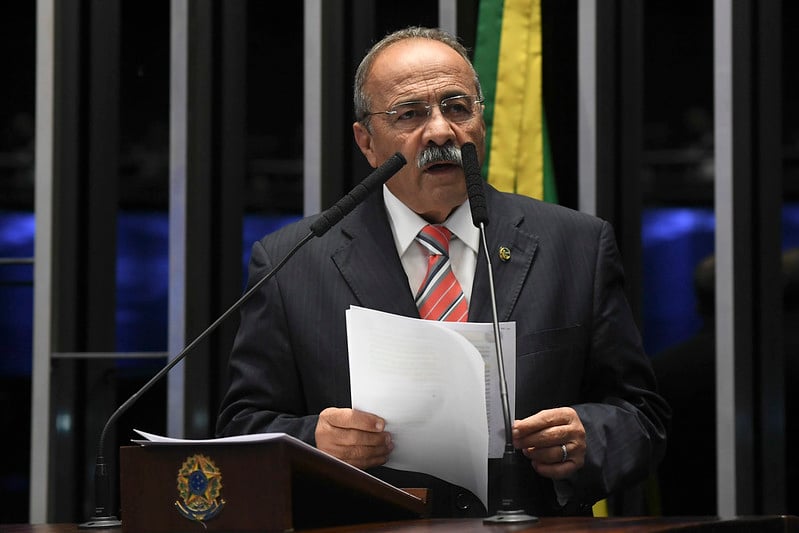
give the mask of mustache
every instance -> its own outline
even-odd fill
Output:
[[[417,167],[422,168],[432,163],[452,162],[462,166],[461,149],[451,144],[447,144],[443,146],[431,145],[424,148],[417,158]]]

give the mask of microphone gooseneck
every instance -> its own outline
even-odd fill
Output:
[[[95,514],[86,522],[79,524],[79,529],[103,529],[121,527],[121,521],[110,513],[110,478],[107,464],[103,455],[107,432],[114,422],[147,391],[162,378],[191,351],[194,347],[211,333],[257,291],[263,284],[274,276],[295,253],[312,238],[321,236],[348,214],[372,192],[384,183],[407,163],[402,154],[398,152],[373,171],[332,207],[323,212],[317,220],[311,224],[309,233],[299,240],[277,264],[251,287],[209,326],[202,332],[165,366],[113,412],[104,425],[99,438],[94,477],[95,489]]]
[[[488,272],[489,290],[491,298],[492,318],[502,408],[506,441],[505,448],[501,462],[500,497],[500,507],[495,514],[484,519],[485,524],[536,522],[538,518],[527,514],[517,503],[518,495],[520,491],[517,466],[519,459],[513,446],[512,435],[512,426],[507,381],[505,374],[504,362],[496,301],[496,294],[492,268],[485,230],[488,220],[487,206],[485,196],[485,186],[474,143],[465,143],[461,148],[462,161],[473,222],[479,229]]]
[[[473,220],[474,225],[479,228],[488,268],[489,284],[491,298],[495,341],[499,379],[500,393],[503,411],[506,441],[506,446],[512,447],[512,428],[506,378],[504,370],[504,364],[497,311],[493,274],[485,233],[485,227],[488,223],[488,219],[484,188],[484,181],[482,177],[476,149],[473,143],[465,143],[461,148],[462,161]]]

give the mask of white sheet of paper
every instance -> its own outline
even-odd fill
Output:
[[[498,382],[485,373],[496,369],[492,324],[451,324],[404,317],[353,306],[346,313],[349,352],[349,359],[353,408],[377,414],[385,419],[395,446],[386,465],[395,469],[424,472],[468,489],[481,499],[487,508],[487,462],[489,447],[489,417],[501,427],[499,457],[504,449],[504,420],[496,391],[498,414],[488,417],[486,390]],[[507,363],[510,354],[506,350],[506,332],[515,340],[515,324],[505,324],[502,333],[504,358]],[[491,354],[485,359],[495,361],[486,366],[481,350]],[[506,367],[506,378],[510,384],[514,369],[511,374]],[[471,340],[480,341],[481,349],[476,348]],[[515,363],[515,341],[511,357]]]
[[[286,439],[305,449],[310,453],[327,458],[338,463],[344,467],[359,472],[359,475],[372,478],[374,483],[379,483],[394,490],[400,489],[349,464],[297,438],[282,432],[249,434],[207,439],[189,439],[168,437],[150,433],[134,428],[134,432],[140,435],[141,439],[131,439],[132,442],[144,446],[165,446],[188,445],[219,445],[235,443],[258,443],[281,439]]]
[[[284,433],[263,433],[240,435],[219,438],[199,439],[188,439],[169,437],[150,433],[134,428],[133,431],[139,434],[143,438],[139,439],[131,439],[132,442],[142,445],[159,445],[204,444],[215,444],[244,443],[263,442],[279,438],[289,438],[298,442],[302,442]],[[302,443],[303,447],[309,445]]]
[[[505,450],[506,438],[503,410],[500,389],[500,377],[494,340],[493,323],[438,322],[439,325],[457,332],[466,337],[479,352],[485,362],[485,390],[489,435],[489,448],[488,457],[493,458],[501,458]],[[515,322],[500,323],[500,335],[503,355],[505,378],[507,383],[511,423],[515,418],[516,359]]]

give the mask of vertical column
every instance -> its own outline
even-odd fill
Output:
[[[181,352],[186,343],[185,325],[186,233],[186,200],[188,152],[188,65],[189,0],[171,0],[170,61],[170,143],[169,152],[170,164],[169,207],[169,277],[168,300],[168,349],[171,359]],[[183,364],[179,364],[168,374],[168,390],[167,433],[175,438],[183,435],[185,377]]]
[[[310,215],[330,206],[352,187],[351,179],[353,175],[351,161],[353,147],[352,136],[341,132],[349,133],[352,119],[352,78],[346,68],[351,58],[348,53],[353,42],[357,42],[364,29],[360,25],[360,20],[347,21],[348,16],[370,18],[374,2],[356,2],[351,10],[344,9],[341,2],[324,2],[320,0],[304,0],[304,91],[305,95],[304,112],[304,214]]]
[[[245,206],[245,188],[248,164],[247,120],[248,114],[247,65],[249,61],[247,46],[248,37],[247,10],[249,1],[245,0],[226,0],[219,3],[222,21],[221,28],[220,102],[219,125],[215,130],[220,147],[218,182],[218,204],[214,207],[218,215],[217,256],[219,261],[217,298],[213,310],[214,319],[240,297],[243,285],[241,261]],[[232,320],[226,320],[220,325],[218,335],[211,337],[212,346],[209,385],[209,392],[194,388],[195,399],[190,396],[188,401],[208,410],[208,427],[204,428],[198,419],[193,423],[198,433],[206,429],[206,436],[212,436],[215,428],[217,410],[225,390],[226,380],[219,378],[227,375],[228,357],[239,322]]]
[[[733,267],[732,158],[732,7],[730,2],[725,0],[714,0],[714,48],[715,180],[714,198],[716,221],[715,247],[716,265],[716,394],[717,416],[716,424],[717,458],[717,511],[720,516],[726,518],[734,517],[737,512],[736,483],[735,404],[734,398],[735,370],[734,332],[733,283]]]
[[[756,498],[758,505],[757,512],[765,514],[784,514],[787,510],[787,482],[786,469],[786,453],[795,453],[787,448],[786,437],[786,358],[794,355],[785,353],[785,324],[783,314],[782,243],[783,148],[782,129],[783,106],[782,83],[783,54],[782,35],[782,1],[755,2],[752,7],[755,13],[754,40],[757,75],[755,88],[757,112],[753,114],[754,147],[756,164],[753,168],[757,218],[754,237],[757,246],[752,256],[761,262],[755,269],[756,279],[754,303],[759,312],[754,313],[756,340],[754,346],[761,381],[753,385],[759,393],[759,403],[752,407],[758,424],[760,439],[756,463],[762,473],[762,484]]]
[[[303,144],[303,213],[307,215],[320,212],[323,208],[321,197],[322,151],[322,5],[322,0],[305,0],[304,5],[304,133]]]
[[[641,321],[642,282],[641,233],[642,199],[641,195],[643,138],[643,66],[644,62],[643,15],[646,3],[638,0],[619,0],[618,9],[618,79],[617,100],[620,104],[614,121],[617,129],[618,149],[618,173],[602,176],[599,187],[609,189],[610,180],[616,180],[615,194],[617,198],[615,214],[618,244],[623,253],[623,262],[626,280],[626,293],[634,315],[640,325]]]
[[[597,0],[579,0],[578,11],[578,126],[578,206],[581,211],[591,214],[596,214],[597,210],[596,185],[597,167],[596,157],[597,119],[596,85],[596,68]]]
[[[440,28],[449,32],[454,35],[458,35],[457,20],[457,0],[438,0],[438,13],[439,26]]]
[[[171,5],[170,166],[170,211],[169,351],[172,359],[185,352],[185,359],[169,373],[167,426],[170,435],[204,439],[213,435],[216,410],[221,394],[216,371],[224,368],[235,331],[234,323],[222,323],[201,342],[193,344],[241,294],[241,242],[244,207],[242,198],[246,172],[246,0],[174,0]]]
[[[77,169],[78,209],[82,216],[76,239],[83,253],[77,265],[77,279],[85,280],[85,312],[83,321],[75,326],[82,344],[76,346],[83,351],[113,354],[116,349],[116,321],[117,223],[119,179],[120,40],[121,0],[92,0],[83,7],[89,14],[86,32],[90,37],[88,50],[82,50],[80,62],[86,61],[88,76],[82,81],[85,106],[77,124],[85,124],[86,137],[81,150],[82,159]],[[53,440],[58,443],[57,470],[59,493],[74,483],[76,477],[83,476],[85,488],[83,515],[90,516],[94,508],[94,471],[81,466],[95,464],[98,452],[97,444],[104,425],[115,409],[124,399],[118,391],[120,380],[108,378],[116,375],[116,364],[110,357],[76,362],[59,361],[59,367],[74,364],[78,371],[75,389],[69,390],[62,384],[54,388],[53,411],[58,412],[62,405],[75,405],[75,412],[85,414],[82,436],[76,423],[75,435],[65,443],[74,447],[75,471],[60,467],[68,463],[61,450],[64,439]],[[110,427],[104,453],[112,472],[116,471],[118,434],[128,435],[115,425]],[[59,517],[70,516],[69,498],[59,498]],[[75,398],[82,398],[84,385],[92,389],[92,396],[75,404]],[[118,492],[115,485],[108,502],[113,506],[118,503]],[[67,264],[71,254],[59,255],[56,264]],[[75,27],[76,40],[82,34]]]
[[[46,521],[70,521],[76,508],[87,510],[92,474],[83,464],[95,462],[99,432],[115,405],[116,391],[113,380],[107,379],[114,364],[107,360],[54,360],[58,352],[81,354],[113,352],[115,335],[114,301],[116,250],[119,10],[119,1],[85,2],[42,3],[38,7],[37,80],[36,209],[37,238],[34,277],[34,379],[33,388],[31,517],[46,515]]]
[[[627,278],[627,296],[637,318],[640,311],[640,248],[642,123],[643,57],[643,6],[639,1],[607,0],[597,3],[591,0],[581,0],[578,13],[579,37],[578,61],[579,65],[578,99],[579,155],[579,209],[608,220],[614,224]]]
[[[44,523],[48,521],[47,511],[49,503],[48,482],[49,450],[50,356],[52,349],[51,313],[52,301],[53,190],[55,71],[55,9],[54,0],[37,0],[36,48],[35,201],[35,214],[36,226],[39,230],[35,240],[32,392],[30,495],[29,523]]]
[[[618,138],[618,119],[619,63],[617,58],[618,42],[618,34],[621,29],[617,15],[618,0],[604,0],[597,3],[595,13],[595,46],[593,50],[596,76],[594,89],[595,119],[594,155],[595,159],[595,203],[596,215],[609,220],[612,224],[618,224],[614,217],[617,208],[616,177],[620,170],[618,158],[619,143]]]
[[[750,18],[751,6],[748,0],[714,0],[714,90],[716,255],[716,359],[717,453],[717,512],[723,518],[754,513],[755,467],[753,460],[754,439],[753,386],[753,321],[752,312],[753,265],[752,230],[754,220],[752,206],[752,161],[751,46],[752,32]]]
[[[220,2],[212,0],[190,0],[188,7],[187,44],[187,103],[185,185],[184,193],[185,209],[184,303],[184,346],[178,351],[183,351],[214,319],[214,299],[219,282],[213,275],[220,260],[218,244],[214,232],[220,229],[219,207],[221,168],[220,161],[220,145],[218,137],[220,105],[218,96],[221,83],[219,75],[219,34],[217,25]],[[196,345],[184,361],[184,417],[181,435],[191,438],[204,438],[209,436],[207,427],[210,416],[206,400],[208,393],[198,389],[197,384],[210,385],[211,338]]]

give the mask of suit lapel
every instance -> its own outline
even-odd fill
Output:
[[[524,217],[521,211],[503,204],[501,208],[498,204],[499,192],[486,186],[486,196],[488,205],[489,223],[486,227],[486,237],[493,273],[497,305],[497,313],[499,321],[508,321],[516,305],[523,286],[531,270],[538,245],[538,237],[523,231],[521,227]],[[492,315],[488,271],[482,243],[478,256],[468,319],[473,322],[490,322],[494,319]],[[510,255],[506,261],[500,258],[501,249],[504,256]]]
[[[338,230],[341,242],[332,254],[331,258],[361,306],[400,315],[418,318],[418,312],[404,271],[398,256],[380,191],[378,191],[341,221]],[[488,186],[486,190],[490,221],[486,228],[489,253],[493,270],[499,321],[508,321],[516,305],[523,286],[531,270],[539,238],[520,229],[524,216],[521,211],[504,203],[499,205],[500,193]],[[469,320],[473,322],[492,322],[491,300],[485,254],[481,242],[470,303]],[[500,259],[500,248],[509,250],[510,258],[504,261]]]
[[[406,276],[398,256],[385,209],[383,204],[382,191],[377,191],[340,223],[342,243],[333,253],[331,257],[361,306],[395,314],[418,318],[418,310],[413,300]]]

